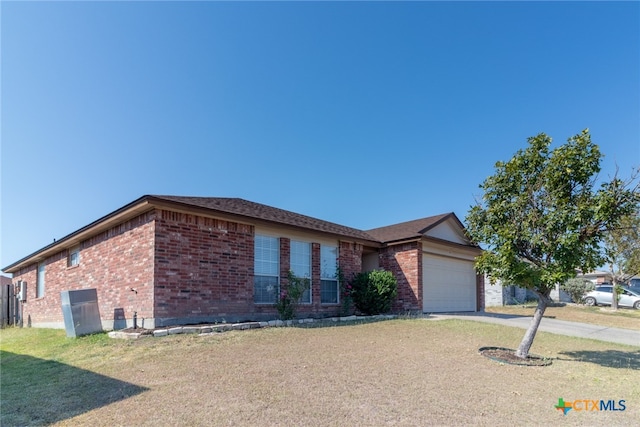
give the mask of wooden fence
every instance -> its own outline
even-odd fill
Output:
[[[15,325],[17,321],[19,312],[19,302],[14,292],[15,288],[13,284],[8,284],[0,286],[0,297],[1,301],[0,312],[0,327],[4,328],[8,325]]]

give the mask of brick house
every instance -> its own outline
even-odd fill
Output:
[[[398,296],[393,309],[398,312],[478,311],[483,309],[484,282],[474,271],[473,260],[481,250],[466,238],[463,225],[453,213],[445,214],[367,231],[363,231],[237,198],[213,198],[146,195],[4,268],[17,281],[27,281],[27,295],[23,313],[29,316],[33,326],[64,328],[60,294],[64,290],[97,288],[100,315],[104,329],[112,329],[116,318],[123,315],[130,326],[134,311],[147,328],[178,324],[193,324],[207,322],[275,319],[278,315],[273,305],[289,271],[311,280],[311,289],[304,294],[298,311],[301,316],[318,317],[336,316],[341,313],[340,288],[337,278],[337,267],[347,280],[358,272],[381,268],[392,271],[398,280]]]

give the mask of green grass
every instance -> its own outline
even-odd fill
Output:
[[[2,426],[25,425],[277,425],[351,425],[368,426],[391,425],[638,425],[640,421],[640,349],[632,347],[539,332],[531,352],[555,359],[550,367],[538,368],[501,365],[477,354],[481,346],[516,347],[523,335],[522,329],[462,320],[403,319],[335,327],[298,328],[294,327],[229,332],[207,336],[182,335],[126,341],[109,339],[103,334],[69,340],[62,331],[39,329],[9,329],[0,331]],[[552,407],[559,399],[626,399],[628,410],[618,413],[569,413],[566,417]]]

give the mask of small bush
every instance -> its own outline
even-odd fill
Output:
[[[589,281],[584,279],[576,278],[571,278],[565,283],[560,285],[561,290],[567,293],[575,303],[581,303],[586,293],[594,289],[593,284]]]
[[[309,279],[295,276],[291,270],[288,274],[288,279],[287,283],[282,285],[279,298],[275,305],[281,320],[290,320],[295,318],[297,307],[304,292],[310,287],[310,283]]]
[[[356,308],[365,315],[374,315],[389,312],[393,301],[397,295],[397,281],[390,271],[375,270],[370,272],[360,273],[356,275],[351,283],[351,290],[350,294]]]

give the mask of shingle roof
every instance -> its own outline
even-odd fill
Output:
[[[324,232],[366,241],[377,242],[375,238],[361,230],[337,224],[285,210],[258,203],[253,202],[238,198],[197,197],[179,196],[151,195],[151,198],[212,210],[218,212],[285,225],[311,230]]]
[[[377,240],[385,243],[395,241],[420,237],[431,228],[455,214],[451,213],[448,213],[405,222],[388,226],[367,230],[366,233]]]

